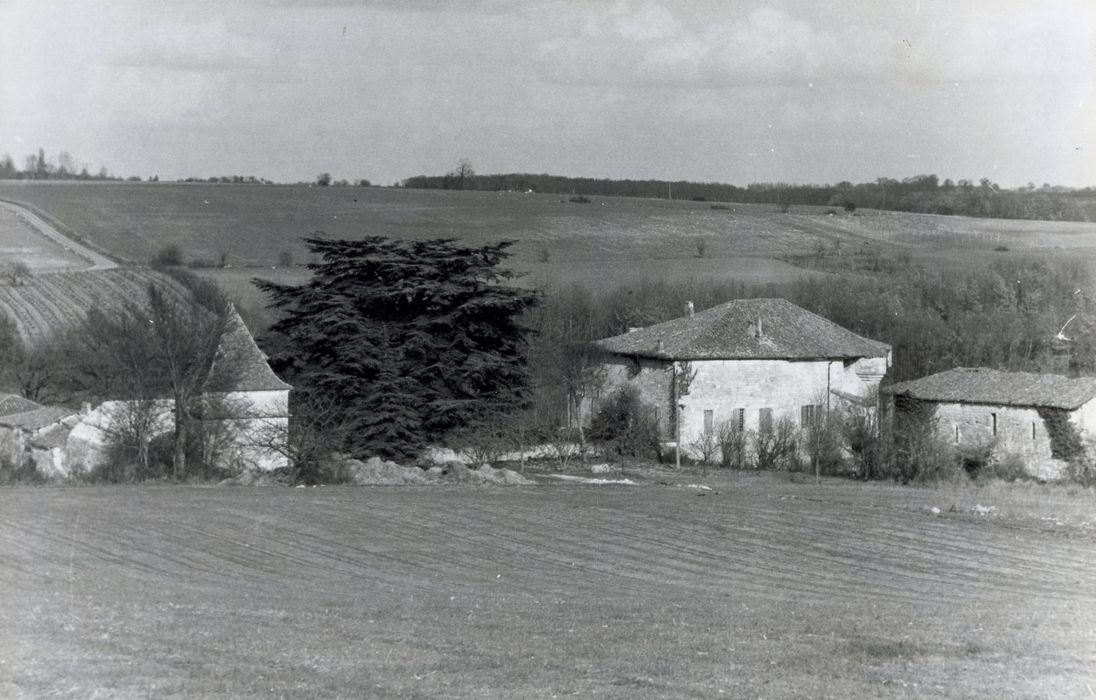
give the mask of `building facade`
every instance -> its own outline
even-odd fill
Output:
[[[663,442],[680,444],[684,453],[696,456],[692,446],[730,421],[742,430],[765,431],[785,418],[802,427],[833,406],[857,403],[875,408],[878,386],[890,365],[890,346],[864,338],[782,299],[746,299],[726,303],[695,314],[688,303],[683,317],[596,342],[604,357],[605,380],[590,410],[622,386],[635,386],[644,402],[654,407]]]
[[[912,401],[928,407],[938,439],[961,448],[980,448],[988,450],[999,458],[1014,457],[1022,461],[1026,472],[1035,479],[1052,480],[1064,478],[1072,445],[1081,444],[1096,431],[1096,377],[1072,378],[1058,375],[1002,371],[982,368],[957,368],[942,373],[892,385],[885,390],[888,422],[893,425],[897,413]]]
[[[271,470],[289,465],[282,443],[288,437],[290,387],[275,375],[239,315],[232,308],[214,360],[202,388],[199,420],[216,449],[206,456],[211,466],[233,471],[246,469]],[[79,472],[92,472],[106,460],[111,438],[126,429],[140,413],[152,439],[174,431],[174,403],[168,398],[140,401],[110,400],[76,410],[63,407],[43,406],[12,395],[0,395],[0,456],[12,464],[21,464],[30,458],[44,477],[64,478]]]

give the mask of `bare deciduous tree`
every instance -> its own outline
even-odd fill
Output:
[[[283,411],[275,411],[288,416],[292,408],[292,419],[288,421],[273,419],[263,419],[258,427],[248,433],[248,445],[285,457],[293,473],[293,480],[302,483],[322,483],[326,481],[325,472],[335,459],[338,446],[344,444],[346,435],[350,428],[345,418],[345,411],[332,396],[319,392],[295,391],[290,403]]]
[[[468,159],[462,158],[458,162],[455,168],[448,174],[448,178],[456,182],[453,189],[459,189],[464,190],[466,179],[475,175],[471,162]]]
[[[189,433],[197,414],[204,384],[208,378],[226,329],[228,307],[216,312],[169,295],[154,285],[149,288],[147,305],[130,304],[116,311],[92,311],[84,328],[85,351],[81,360],[87,391],[102,397],[146,402],[159,398],[171,398],[174,421],[172,445],[172,464],[174,477],[180,478],[186,474]],[[222,372],[231,372],[232,361],[219,362]]]

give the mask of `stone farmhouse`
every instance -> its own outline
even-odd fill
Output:
[[[855,402],[875,409],[878,386],[890,366],[891,350],[887,344],[861,337],[784,299],[737,299],[694,314],[692,303],[686,303],[685,316],[596,342],[595,346],[604,353],[605,383],[589,410],[624,384],[637,387],[643,400],[654,407],[662,441],[674,444],[679,421],[681,452],[689,454],[690,446],[728,420],[744,430],[768,430],[786,416],[802,427],[819,416],[824,408]]]
[[[289,420],[288,404],[290,387],[275,375],[237,312],[232,308],[203,392],[214,409],[200,418],[210,426],[222,428],[224,439],[217,456],[217,466],[226,468],[271,470],[288,465],[286,457],[268,445],[271,436],[287,433]],[[65,477],[80,471],[93,471],[103,460],[113,426],[133,404],[125,401],[107,401],[95,406],[86,405],[79,411],[63,407],[42,406],[13,395],[0,395],[0,457],[14,464],[31,458],[44,477]],[[173,405],[170,399],[152,401],[153,422],[157,435],[173,431]]]
[[[926,404],[931,408],[937,434],[940,438],[960,447],[989,446],[998,457],[1013,455],[1023,460],[1027,472],[1035,478],[1051,480],[1063,478],[1071,440],[1082,440],[1096,428],[1096,377],[1071,378],[1059,375],[1001,371],[990,369],[958,368],[910,381],[893,384],[885,389],[888,423],[897,411],[910,410],[910,401]]]

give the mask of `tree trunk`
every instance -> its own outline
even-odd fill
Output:
[[[177,399],[175,410],[174,442],[173,447],[173,471],[174,477],[177,481],[182,478],[186,471],[186,449],[188,422],[184,411],[181,407],[182,402]]]

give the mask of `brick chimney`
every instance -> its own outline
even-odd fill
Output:
[[[686,301],[684,307],[685,315],[691,318],[694,314],[694,305],[692,301]]]

